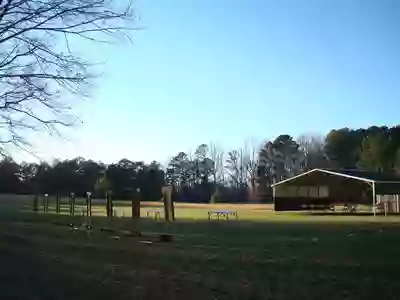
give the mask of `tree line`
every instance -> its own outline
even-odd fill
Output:
[[[66,195],[72,192],[82,196],[90,190],[95,196],[102,197],[106,191],[111,191],[116,199],[130,199],[135,191],[140,191],[142,200],[159,200],[161,196],[161,187],[166,183],[174,186],[176,200],[194,202],[217,202],[268,201],[271,196],[271,184],[314,168],[334,168],[359,169],[384,173],[397,173],[400,169],[400,126],[390,128],[373,126],[366,129],[354,129],[344,128],[330,131],[326,136],[312,135],[301,135],[296,139],[286,134],[281,135],[273,140],[265,142],[260,145],[247,143],[242,147],[225,151],[215,143],[199,145],[193,152],[180,152],[173,156],[166,167],[155,161],[148,164],[143,162],[124,159],[109,165],[80,157],[73,159],[56,161],[51,164],[47,162],[18,164],[9,157],[4,157],[0,164],[0,193],[44,194],[43,193]]]

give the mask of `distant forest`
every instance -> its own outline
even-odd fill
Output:
[[[130,199],[134,191],[140,189],[141,200],[159,200],[161,196],[161,186],[167,183],[174,185],[176,201],[205,202],[230,202],[267,201],[270,197],[270,184],[314,168],[359,169],[385,173],[398,173],[400,169],[400,126],[390,128],[373,126],[366,129],[355,130],[346,128],[330,131],[326,136],[302,135],[296,139],[289,135],[283,134],[272,140],[259,145],[247,143],[241,147],[225,151],[215,143],[199,145],[192,153],[181,152],[176,154],[165,167],[155,161],[149,164],[125,159],[109,165],[79,157],[71,160],[57,161],[51,164],[46,162],[17,164],[9,157],[4,157],[0,164],[0,193],[37,194],[47,193],[65,195],[74,192],[79,196],[84,196],[87,191],[91,191],[98,197],[102,197],[106,191],[112,191],[114,199]]]

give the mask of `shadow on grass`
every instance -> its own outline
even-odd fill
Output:
[[[362,217],[369,216],[373,216],[373,213],[371,212],[308,212],[304,214],[306,214],[309,216],[326,216],[333,217],[337,216],[338,217],[342,216]],[[400,213],[389,213],[386,215],[390,216],[400,216]],[[376,213],[376,216],[385,216],[385,214],[382,212],[378,212],[380,213]]]
[[[256,221],[249,220],[231,221],[181,220],[171,223],[143,218],[138,223],[129,218],[92,217],[93,227],[92,235],[88,236],[84,231],[73,231],[74,227],[86,222],[86,217],[27,212],[0,214],[0,238],[8,247],[0,247],[0,264],[2,268],[0,279],[4,286],[0,291],[0,299],[149,299],[272,299],[276,298],[289,299],[399,299],[398,254],[400,250],[397,228],[383,228],[382,224],[364,222],[362,217],[356,216],[361,222],[345,223],[341,222],[343,218],[326,216],[330,223],[324,221],[325,216],[304,214],[285,213],[273,214],[279,222],[270,220]],[[139,226],[141,231],[170,232],[178,238],[172,243],[142,244],[138,238],[115,238],[116,233],[101,231],[104,226],[125,230]],[[256,295],[247,295],[247,291],[257,291]],[[303,220],[315,220],[310,223]]]
[[[291,231],[296,232],[304,230],[310,233],[328,229],[334,229],[339,227],[347,229],[376,227],[390,225],[390,227],[400,227],[400,218],[373,217],[369,214],[314,213],[306,213],[276,213],[273,217],[260,220],[205,220],[201,220],[179,219],[171,223],[166,222],[163,220],[155,220],[148,218],[141,218],[138,220],[134,220],[130,217],[118,217],[108,218],[104,216],[92,216],[90,221],[94,230],[100,230],[100,228],[105,227],[124,230],[138,230],[171,233],[192,233],[217,234],[227,232],[241,236],[248,234],[253,235],[268,233],[278,231]],[[82,215],[70,216],[66,214],[24,212],[0,213],[0,221],[6,222],[8,221],[26,223],[40,223],[44,225],[67,226],[80,226],[88,222],[88,218]]]

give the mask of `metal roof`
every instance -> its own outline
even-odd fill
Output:
[[[367,170],[353,169],[324,169],[324,170],[346,175],[367,179],[371,181],[378,182],[400,182],[400,178],[399,177],[392,174],[376,172],[366,171]]]
[[[315,172],[320,172],[332,175],[337,176],[358,180],[370,183],[400,183],[400,178],[391,174],[380,173],[376,172],[371,172],[363,170],[355,169],[321,169],[317,168],[292,177],[281,181],[271,185],[273,187],[295,179]]]

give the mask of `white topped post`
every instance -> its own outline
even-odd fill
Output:
[[[372,185],[372,192],[373,202],[372,206],[373,204],[372,208],[374,216],[376,216],[376,195],[375,186],[375,182],[373,182]]]

